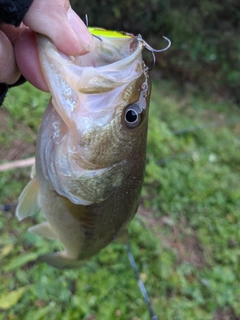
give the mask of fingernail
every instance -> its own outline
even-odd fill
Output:
[[[90,51],[94,49],[94,42],[93,38],[91,34],[84,23],[74,11],[70,8],[67,15],[68,17],[68,21],[73,30],[77,37],[79,41],[81,46],[85,48],[85,50]]]

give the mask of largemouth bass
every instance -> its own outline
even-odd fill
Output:
[[[69,57],[58,51],[50,40],[42,35],[38,35],[39,55],[43,73],[50,90],[52,97],[43,117],[37,140],[36,163],[36,171],[32,175],[32,179],[21,194],[16,213],[20,220],[39,211],[46,221],[30,228],[31,232],[49,238],[59,239],[64,247],[64,251],[45,255],[40,258],[53,266],[61,268],[78,266],[98,252],[112,241],[125,233],[129,223],[137,211],[144,174],[146,151],[150,89],[150,82],[147,68],[142,59],[143,41],[133,35],[90,29],[95,36],[95,49],[84,56]]]

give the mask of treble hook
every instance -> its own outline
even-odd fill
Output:
[[[142,42],[146,49],[151,52],[153,60],[152,66],[150,67],[151,68],[147,67],[149,72],[150,71],[154,68],[156,63],[156,59],[155,52],[157,53],[165,51],[169,49],[171,45],[171,40],[164,36],[163,37],[168,43],[168,44],[165,48],[161,49],[158,50],[153,48],[144,40],[140,34],[138,34],[136,38],[137,38],[138,41]]]

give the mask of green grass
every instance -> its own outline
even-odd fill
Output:
[[[232,103],[206,98],[191,92],[181,94],[175,91],[170,82],[155,82],[153,88],[149,125],[148,152],[146,174],[139,213],[130,225],[130,232],[132,249],[155,311],[161,320],[217,320],[240,319],[240,273],[239,269],[240,253],[240,188],[239,184],[240,162],[239,150],[240,144],[240,109]],[[149,320],[149,315],[128,262],[124,245],[112,243],[80,270],[61,271],[44,264],[33,263],[37,255],[58,248],[57,243],[42,239],[27,232],[27,228],[35,223],[38,216],[19,223],[13,213],[0,212],[0,320],[4,319],[42,320],[40,319],[83,320]],[[0,142],[1,160],[9,160],[31,156],[35,150],[30,148],[35,144],[37,128],[49,98],[27,85],[11,90],[4,104],[4,109],[5,125],[1,127]],[[16,203],[21,190],[29,179],[29,170],[25,168],[1,173],[0,178],[1,203]],[[14,141],[24,143],[30,147],[18,152]]]

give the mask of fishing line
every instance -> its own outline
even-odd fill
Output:
[[[133,270],[137,281],[141,292],[145,302],[148,308],[151,318],[151,320],[159,320],[159,319],[155,314],[152,307],[147,291],[143,282],[140,277],[136,263],[133,255],[131,249],[129,242],[126,246],[127,253],[130,264]]]

